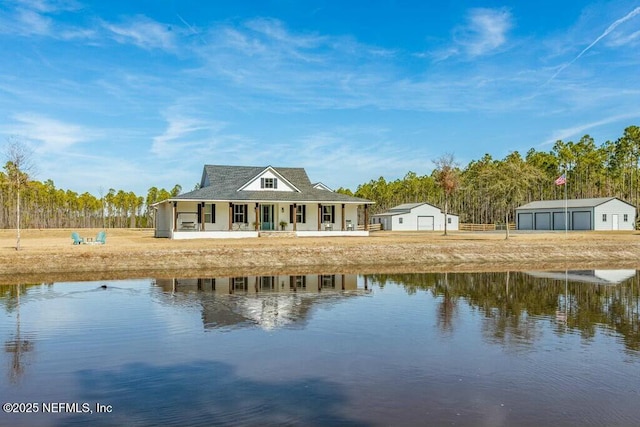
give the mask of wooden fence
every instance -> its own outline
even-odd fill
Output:
[[[459,231],[488,231],[505,230],[505,223],[491,224],[479,224],[463,223],[459,223]],[[515,223],[509,223],[509,230],[515,230]]]
[[[378,231],[382,230],[382,224],[378,223],[374,223],[376,224],[369,224],[369,231]],[[357,230],[362,231],[366,230],[365,229],[364,224],[360,224],[357,226]]]
[[[504,223],[492,224],[481,224],[459,223],[459,231],[488,231],[505,230],[505,226]],[[382,231],[382,223],[375,223],[373,224],[369,224],[369,231]],[[357,227],[357,230],[364,231],[364,225],[360,223]],[[515,223],[509,223],[509,230],[515,230]]]

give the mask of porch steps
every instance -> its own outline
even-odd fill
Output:
[[[276,238],[288,238],[297,237],[296,232],[292,231],[260,231],[259,233],[259,237]]]

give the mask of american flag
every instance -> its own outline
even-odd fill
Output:
[[[565,174],[563,174],[555,180],[555,185],[564,185],[566,183],[566,179]]]

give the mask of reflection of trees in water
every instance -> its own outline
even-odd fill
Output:
[[[22,336],[20,320],[20,296],[25,294],[28,290],[28,288],[40,285],[2,285],[0,288],[0,301],[5,307],[7,313],[16,313],[16,332],[9,340],[5,341],[4,346],[5,352],[10,354],[10,365],[8,373],[9,379],[12,383],[17,382],[24,373],[25,361],[27,354],[33,351],[34,343],[26,337]]]
[[[448,273],[444,273],[436,282],[433,291],[434,291],[434,295],[441,299],[439,305],[438,303],[437,323],[441,331],[449,333],[453,331],[453,320],[457,310],[457,299],[450,293],[449,288]]]
[[[640,315],[639,274],[617,285],[602,285],[572,282],[557,279],[533,277],[522,272],[498,273],[489,272],[485,273],[431,273],[388,275],[370,275],[369,281],[380,286],[393,282],[403,286],[409,295],[421,290],[429,290],[437,298],[443,298],[438,310],[438,322],[443,330],[450,330],[453,326],[451,320],[459,299],[463,298],[470,306],[479,310],[485,317],[485,333],[497,341],[523,344],[532,342],[540,335],[535,326],[537,316],[555,319],[559,307],[566,313],[566,325],[559,323],[554,332],[564,334],[567,328],[580,331],[581,336],[586,339],[592,338],[599,327],[605,326],[622,335],[627,349],[640,351]]]

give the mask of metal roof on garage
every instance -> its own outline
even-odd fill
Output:
[[[625,203],[627,203],[615,197],[605,197],[603,198],[569,199],[565,201],[564,199],[558,200],[535,201],[516,208],[516,210],[547,209],[565,209],[565,202],[567,208],[592,208],[613,200],[619,200]]]

